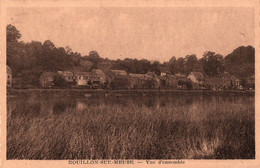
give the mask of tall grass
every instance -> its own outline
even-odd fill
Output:
[[[41,117],[32,115],[34,111],[28,111],[26,115],[16,116],[8,115],[7,124],[7,159],[251,159],[255,158],[254,105],[253,100],[244,102],[220,102],[214,105],[210,104],[206,104],[199,106],[201,108],[191,107],[188,108],[184,105],[178,106],[170,105],[158,108],[139,107],[134,104],[130,104],[123,106],[119,104],[91,106],[84,110],[69,110],[61,114],[46,115]],[[31,110],[37,110],[36,108],[30,107]]]

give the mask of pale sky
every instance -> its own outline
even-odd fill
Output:
[[[39,41],[43,42],[48,39],[52,41],[57,47],[63,47],[70,46],[74,52],[79,52],[83,55],[87,55],[92,50],[96,50],[101,57],[113,59],[135,58],[140,59],[144,58],[150,60],[168,61],[173,56],[180,57],[184,57],[189,54],[196,54],[199,59],[205,51],[212,51],[224,55],[231,53],[236,48],[242,45],[246,46],[250,45],[255,46],[254,39],[254,8],[147,8],[92,8],[8,8],[7,24],[13,24],[19,30],[22,35],[21,40],[26,42],[35,41]]]

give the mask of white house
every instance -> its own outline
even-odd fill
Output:
[[[202,84],[204,79],[204,75],[200,72],[191,72],[188,76],[187,78],[191,80],[193,83]]]

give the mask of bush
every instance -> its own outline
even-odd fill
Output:
[[[110,85],[112,89],[126,89],[130,88],[130,82],[128,78],[126,77],[116,77],[111,81]]]

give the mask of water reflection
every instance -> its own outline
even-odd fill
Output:
[[[210,104],[213,108],[217,108],[217,105],[222,102],[237,103],[241,102],[246,103],[254,103],[251,98],[250,101],[248,98],[254,96],[242,95],[214,95],[192,94],[187,94],[183,95],[163,96],[142,96],[128,97],[126,96],[116,97],[67,97],[54,95],[42,96],[20,97],[7,97],[7,106],[8,114],[12,117],[22,116],[39,117],[51,115],[59,115],[63,113],[68,113],[78,111],[83,111],[88,108],[92,106],[111,105],[115,105],[125,107],[129,106],[144,107],[155,109],[163,108],[168,106],[173,107],[181,107],[183,106],[191,111],[203,110],[204,106]]]

